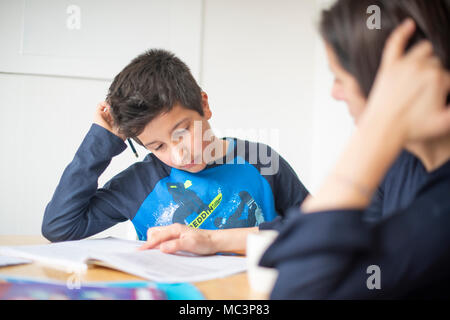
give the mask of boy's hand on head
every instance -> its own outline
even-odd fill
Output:
[[[120,134],[118,129],[114,124],[114,122],[112,116],[110,112],[110,107],[107,103],[107,102],[104,101],[100,103],[97,106],[94,118],[94,123],[101,126],[116,135],[120,138],[125,141],[126,139],[125,135]]]
[[[188,226],[177,223],[167,226],[149,228],[147,232],[147,242],[140,247],[140,250],[159,248],[162,252],[169,253],[174,253],[178,251],[184,251],[202,255],[208,255],[216,253],[215,247],[211,237],[210,230],[199,229],[195,229]]]

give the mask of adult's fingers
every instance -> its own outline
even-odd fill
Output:
[[[441,59],[436,56],[433,56],[427,59],[427,64],[430,66],[440,69],[444,68],[443,67],[441,60]]]
[[[417,44],[409,51],[407,55],[407,59],[416,60],[422,60],[428,58],[430,58],[430,61],[436,61],[435,57],[432,58],[429,57],[433,55],[433,47],[430,41],[426,40],[423,40]],[[436,60],[439,61],[439,59]]]
[[[415,30],[415,23],[412,19],[408,18],[394,30],[388,38],[386,42],[385,47],[383,51],[382,65],[389,65],[401,57],[403,54],[407,45],[408,41],[414,32]]]

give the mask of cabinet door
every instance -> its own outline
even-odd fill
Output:
[[[0,72],[50,75],[104,79],[110,80],[134,57],[151,48],[164,48],[172,51],[189,65],[194,75],[198,78],[201,46],[202,0],[75,0],[5,0],[0,2],[0,42],[2,46],[0,53]]]

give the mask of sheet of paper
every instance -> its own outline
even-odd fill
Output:
[[[0,255],[0,267],[16,265],[29,263],[33,262],[31,260],[13,257],[5,256]]]

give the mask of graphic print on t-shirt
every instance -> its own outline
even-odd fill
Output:
[[[253,166],[243,161],[239,165],[227,164],[206,169],[198,173],[191,173],[182,170],[172,169],[170,175],[160,180],[141,205],[132,221],[141,240],[146,240],[146,233],[148,228],[176,223],[186,224],[193,228],[214,229],[220,229],[257,226],[262,222],[272,220],[276,215],[272,190],[266,179],[260,175],[259,171]]]

